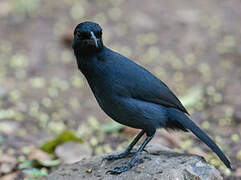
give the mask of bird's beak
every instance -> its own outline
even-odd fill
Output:
[[[94,43],[97,49],[98,47],[97,38],[96,37],[92,31],[90,32],[91,36],[91,39]]]

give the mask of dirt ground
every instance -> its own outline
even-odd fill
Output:
[[[141,64],[160,78],[175,92],[189,111],[193,120],[203,128],[219,145],[232,162],[233,172],[229,171],[206,146],[189,133],[176,132],[169,134],[162,130],[158,132],[152,143],[162,143],[181,152],[196,153],[205,157],[207,161],[216,166],[226,179],[241,179],[241,70],[241,1],[230,0],[196,1],[173,0],[167,1],[161,0],[131,0],[107,0],[103,1],[91,0],[60,0],[56,1],[38,0],[0,0],[0,7],[0,145],[0,154],[7,156],[11,159],[14,165],[0,168],[0,177],[13,177],[21,172],[19,165],[29,159],[29,152],[32,147],[37,147],[47,140],[67,129],[73,132],[84,140],[84,146],[91,155],[105,153],[125,147],[137,131],[126,128],[121,131],[116,131],[110,128],[111,134],[100,128],[103,123],[108,124],[110,120],[99,108],[84,78],[78,70],[69,41],[74,27],[80,22],[88,20],[97,22],[102,26],[104,43],[108,46]],[[55,168],[44,167],[43,170],[49,172]],[[0,159],[0,167],[4,165],[5,161]]]

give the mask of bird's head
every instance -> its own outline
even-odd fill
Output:
[[[92,22],[84,22],[77,25],[74,31],[74,38],[72,42],[72,47],[76,53],[84,55],[85,54],[89,54],[97,52],[101,50],[103,46],[102,37],[102,30],[100,26],[96,23]]]

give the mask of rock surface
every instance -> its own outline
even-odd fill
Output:
[[[145,162],[134,167],[130,170],[119,175],[114,175],[106,174],[106,171],[125,164],[126,162],[130,160],[130,157],[118,160],[112,161],[107,162],[102,160],[104,156],[98,156],[90,158],[85,158],[78,162],[73,164],[65,165],[61,166],[54,172],[47,177],[48,180],[79,180],[83,179],[88,180],[103,180],[101,179],[110,180],[148,180],[157,180],[161,179],[166,180],[219,180],[223,179],[220,174],[219,171],[212,166],[206,163],[203,158],[195,155],[189,155],[185,154],[177,153],[166,148],[158,146],[148,146],[147,149],[148,153],[144,152],[142,153],[141,157],[148,157]]]

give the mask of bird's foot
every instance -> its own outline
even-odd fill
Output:
[[[125,165],[123,166],[117,167],[113,169],[106,172],[106,173],[115,174],[115,175],[120,174],[123,172],[127,171],[132,168],[131,167],[130,165]]]
[[[137,159],[133,162],[130,162],[126,165],[118,167],[115,168],[106,172],[107,173],[117,175],[117,174],[121,174],[121,173],[129,170],[133,167],[139,164],[144,162],[144,159],[149,159],[151,158],[143,157],[145,158]]]
[[[143,149],[144,152],[149,153],[146,149]]]
[[[131,156],[135,154],[131,152],[126,152],[125,150],[125,152],[115,155],[110,155],[102,159],[102,161],[107,160],[107,161],[120,159],[125,157],[131,155]]]

